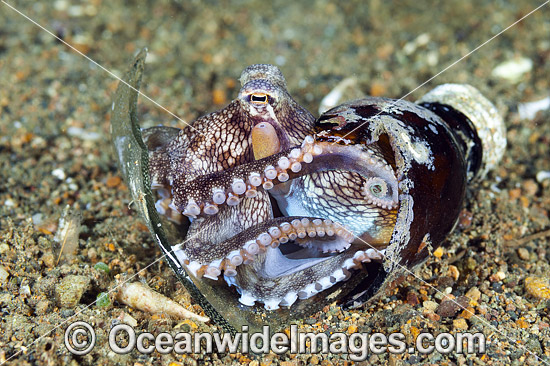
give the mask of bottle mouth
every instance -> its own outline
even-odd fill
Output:
[[[481,156],[478,171],[470,177],[469,181],[479,181],[485,177],[490,170],[496,168],[504,153],[506,146],[506,127],[495,106],[474,87],[466,84],[444,84],[435,88],[422,97],[415,103],[424,105],[428,104],[432,105],[439,104],[448,106],[464,115],[468,119],[471,124],[473,132],[481,144]],[[466,141],[466,145],[475,145],[475,141]]]

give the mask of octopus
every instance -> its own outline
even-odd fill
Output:
[[[291,97],[285,79],[277,66],[262,64],[248,66],[240,76],[241,88],[237,97],[223,109],[201,117],[183,129],[160,126],[140,131],[136,115],[137,95],[147,50],[142,50],[116,93],[111,122],[113,140],[122,173],[152,234],[180,279],[218,323],[230,330],[242,323],[254,324],[306,316],[326,302],[336,301],[347,308],[359,306],[383,292],[399,275],[418,267],[456,226],[467,188],[476,186],[501,160],[506,146],[506,129],[494,105],[472,86],[459,84],[441,84],[416,102],[373,97],[346,102],[327,111],[316,118]],[[224,316],[232,317],[229,323],[217,312],[231,306]],[[155,191],[155,204],[149,191]]]
[[[364,265],[381,261],[389,244],[396,224],[399,207],[399,178],[394,154],[388,146],[375,143],[352,144],[353,133],[347,138],[316,129],[316,118],[296,102],[288,92],[285,79],[277,67],[265,64],[248,66],[240,76],[241,88],[237,98],[224,108],[199,118],[186,128],[155,127],[142,131],[149,152],[151,188],[158,193],[157,211],[179,225],[188,226],[186,240],[178,245],[177,258],[194,277],[214,281],[224,281],[238,291],[241,303],[248,307],[261,302],[269,310],[292,306],[298,299],[306,299],[350,278],[354,271],[361,271]],[[326,118],[325,124],[344,125],[342,115]]]

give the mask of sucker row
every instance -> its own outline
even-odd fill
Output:
[[[238,287],[237,283],[232,278],[224,277],[229,285],[235,285],[238,289],[241,295],[239,300],[243,305],[252,306],[258,301],[263,302],[266,310],[275,310],[282,306],[290,307],[297,299],[306,299],[315,295],[320,292],[325,290],[331,287],[338,282],[345,281],[349,279],[351,275],[350,269],[357,269],[361,267],[362,263],[367,263],[373,260],[381,260],[385,253],[385,249],[379,250],[370,248],[364,251],[357,251],[352,258],[349,258],[344,261],[341,268],[336,269],[332,274],[321,278],[303,287],[297,291],[291,291],[279,298],[263,299],[256,298],[249,292]]]
[[[352,153],[356,154],[350,160],[362,169],[383,172],[386,176],[394,177],[392,168],[374,153],[368,149],[362,150],[357,146],[346,146],[331,145],[325,142],[316,142],[312,136],[307,136],[301,146],[259,160],[235,167],[229,170],[199,177],[180,186],[173,187],[172,196],[177,198],[169,202],[166,208],[166,202],[161,203],[167,212],[167,207],[193,219],[202,214],[209,215],[218,214],[220,205],[236,206],[245,198],[252,198],[258,195],[257,189],[261,187],[266,190],[270,190],[277,184],[286,182],[306,173],[304,169],[304,164],[311,164],[316,157],[323,155]],[[390,210],[397,204],[396,197],[388,199],[380,199],[368,193],[368,189],[364,188],[364,192],[367,202]],[[384,179],[376,177],[370,177],[370,179],[377,179],[383,184],[387,185]],[[360,160],[361,165],[356,163],[353,159]]]
[[[265,252],[268,247],[276,248],[282,244],[299,239],[321,237],[338,237],[344,240],[348,244],[339,248],[339,252],[346,250],[354,239],[354,235],[347,229],[341,225],[328,220],[301,218],[303,219],[294,219],[273,225],[250,240],[246,240],[242,246],[229,252],[222,257],[214,259],[208,263],[202,263],[185,255],[184,263],[189,271],[198,278],[205,277],[216,281],[223,270],[225,276],[233,277],[237,274],[236,269],[239,265],[252,263],[257,255]]]
[[[313,160],[314,156],[319,155],[323,152],[321,147],[314,145],[313,137],[307,136],[301,147],[293,148],[287,155],[277,154],[261,160],[266,166],[258,164],[257,170],[247,174],[241,166],[234,168],[231,181],[227,181],[222,184],[218,180],[207,177],[200,177],[186,185],[184,189],[187,193],[187,202],[183,204],[171,202],[170,207],[177,209],[184,215],[194,218],[201,214],[214,215],[219,212],[219,205],[237,206],[244,197],[251,198],[258,196],[257,190],[260,186],[266,190],[271,190],[275,184],[287,182],[292,175],[301,171],[304,164],[310,164]],[[211,192],[208,198],[208,193],[202,194],[202,192]]]

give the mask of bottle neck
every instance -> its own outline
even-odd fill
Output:
[[[466,162],[467,168],[467,177],[470,182],[475,179],[479,172],[482,162],[483,154],[481,142],[474,125],[469,118],[449,105],[434,102],[430,103],[426,102],[419,105],[431,111],[440,117],[449,127],[455,136]]]

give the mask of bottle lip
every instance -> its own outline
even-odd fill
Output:
[[[467,84],[443,84],[435,88],[419,99],[416,103],[437,103],[447,105],[460,112],[470,119],[475,128],[482,145],[482,160],[479,172],[473,180],[480,180],[484,178],[490,170],[494,170],[499,163],[504,153],[507,144],[506,137],[506,128],[502,119],[495,106],[474,87]]]

